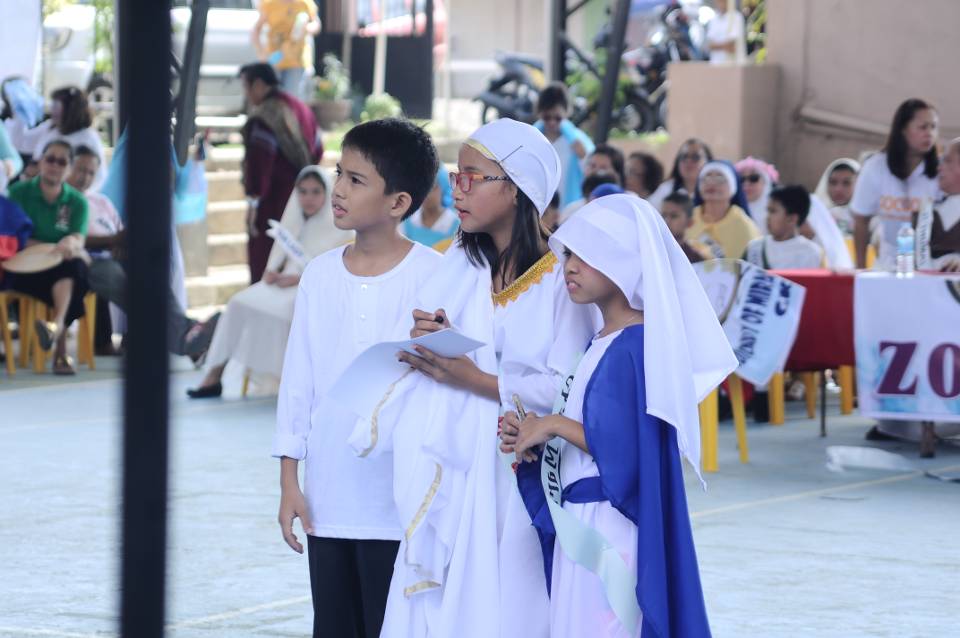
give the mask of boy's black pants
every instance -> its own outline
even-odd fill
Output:
[[[313,638],[379,638],[394,564],[400,541],[342,539],[308,536],[308,557],[314,614]]]

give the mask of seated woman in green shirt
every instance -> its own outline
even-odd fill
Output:
[[[14,290],[30,295],[53,307],[55,318],[51,323],[37,318],[36,327],[41,346],[46,350],[54,349],[53,373],[71,375],[76,372],[66,351],[67,328],[84,313],[83,298],[87,291],[87,263],[89,257],[83,247],[88,223],[88,204],[84,196],[65,182],[73,156],[72,148],[67,142],[56,139],[45,146],[39,162],[39,176],[10,186],[9,198],[20,206],[33,222],[34,230],[27,246],[42,243],[55,244],[55,250],[64,258],[61,263],[47,270],[35,273],[10,275],[10,287]]]

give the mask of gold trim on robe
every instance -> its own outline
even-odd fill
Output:
[[[541,281],[546,273],[552,272],[558,263],[558,259],[553,252],[549,251],[525,272],[501,292],[492,294],[494,305],[503,307],[519,298],[527,290]]]

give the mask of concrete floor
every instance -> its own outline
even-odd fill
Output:
[[[800,404],[790,404],[786,426],[749,426],[750,465],[738,464],[731,425],[721,424],[720,472],[709,476],[705,493],[689,475],[688,496],[713,633],[718,637],[929,637],[958,635],[960,552],[953,534],[960,528],[960,485],[933,480],[917,473],[858,470],[837,473],[826,470],[826,445],[864,445],[865,419],[841,416],[831,403],[829,438],[820,440],[816,425],[802,417]],[[101,360],[97,374],[83,373],[68,381],[21,371],[14,380],[0,378],[0,477],[0,636],[94,637],[115,635],[118,576],[120,393],[116,360]],[[173,404],[168,636],[177,637],[307,636],[312,622],[306,561],[285,547],[276,524],[278,470],[269,453],[275,402],[268,397],[189,403],[182,393],[200,377],[180,364],[171,379]],[[942,445],[937,459],[920,461],[912,444],[868,444],[904,454],[918,467],[960,475],[960,449]]]

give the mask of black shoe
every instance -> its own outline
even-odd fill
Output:
[[[754,396],[751,402],[751,408],[753,419],[756,423],[767,423],[770,421],[769,404],[769,398],[767,392],[755,392]]]
[[[191,398],[195,399],[212,398],[219,398],[222,394],[222,384],[218,382],[215,384],[207,386],[202,386],[192,389],[187,389],[187,395]]]

